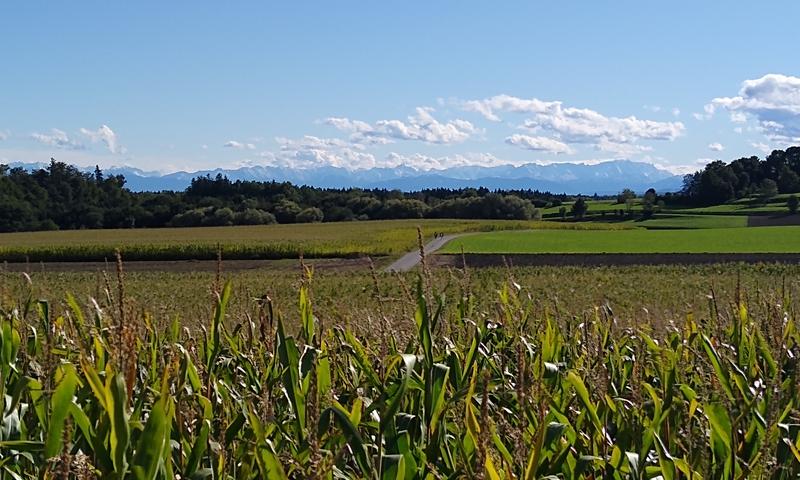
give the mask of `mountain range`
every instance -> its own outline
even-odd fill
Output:
[[[328,166],[306,169],[270,166],[251,166],[232,169],[218,169],[190,172],[182,171],[171,173],[148,172],[134,167],[112,167],[104,170],[106,174],[124,175],[131,190],[138,191],[184,190],[194,177],[221,174],[232,180],[287,181],[297,185],[306,185],[324,188],[345,188],[349,187],[391,189],[411,191],[429,188],[448,188],[485,187],[491,189],[535,189],[557,193],[592,195],[596,193],[602,195],[614,194],[627,187],[640,193],[652,187],[659,192],[678,191],[682,185],[682,177],[648,163],[625,160],[614,160],[595,164],[569,163],[509,165],[491,166],[461,166],[444,169],[423,170],[407,166],[381,167],[354,171],[338,167]],[[24,163],[12,163],[11,167],[22,167],[28,169],[44,168],[48,164]]]

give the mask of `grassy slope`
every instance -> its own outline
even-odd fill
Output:
[[[443,253],[459,253],[463,244],[465,251],[471,253],[785,253],[800,252],[800,227],[764,227],[756,228],[701,229],[693,230],[635,230],[613,231],[539,231],[497,232],[465,236],[451,242],[442,249]]]
[[[693,214],[698,215],[709,214],[747,215],[756,214],[783,213],[787,212],[786,202],[789,196],[788,194],[782,194],[768,200],[766,204],[762,204],[754,198],[746,198],[723,204],[705,207],[689,208],[667,208],[663,213],[672,213]],[[587,215],[600,214],[604,212],[608,214],[621,210],[628,211],[626,204],[619,204],[612,200],[587,200]],[[542,210],[543,215],[548,216],[557,215],[560,207],[551,207]],[[641,198],[636,198],[632,207],[631,212],[641,212],[642,208]],[[571,201],[562,205],[566,208],[568,217],[571,209]]]

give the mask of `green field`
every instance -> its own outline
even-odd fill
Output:
[[[460,253],[462,248],[468,253],[693,253],[800,253],[800,226],[780,227],[668,230],[630,230],[608,231],[552,231],[539,230],[504,232],[495,232],[462,236],[447,244],[441,251],[445,253]]]
[[[101,261],[106,258],[113,258],[115,249],[119,248],[127,260],[215,259],[219,244],[226,259],[295,259],[302,255],[311,258],[344,257],[363,255],[381,256],[401,254],[413,249],[417,243],[417,226],[430,238],[435,233],[450,233],[532,228],[587,229],[626,227],[585,224],[566,224],[525,221],[481,220],[436,220],[416,219],[355,222],[254,226],[145,229],[93,230],[11,233],[0,234],[0,261]]]
[[[706,214],[719,214],[742,215],[777,213],[785,213],[788,211],[785,204],[778,204],[756,205],[730,203],[705,207],[700,207],[676,210],[683,213]]]

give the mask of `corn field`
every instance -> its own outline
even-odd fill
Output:
[[[739,291],[734,299],[709,298],[708,314],[656,329],[647,324],[622,328],[609,307],[600,306],[589,319],[557,317],[509,276],[492,299],[474,297],[466,271],[455,295],[443,296],[425,269],[407,293],[416,313],[401,324],[386,320],[379,281],[375,275],[373,314],[352,326],[314,313],[312,270],[298,289],[296,313],[281,316],[269,297],[252,298],[252,313],[242,322],[231,322],[226,313],[232,286],[217,281],[213,316],[203,328],[191,330],[127,307],[121,261],[116,285],[107,285],[103,296],[84,305],[67,295],[65,314],[56,316],[49,302],[29,296],[0,306],[0,383],[3,412],[0,434],[0,478],[207,479],[452,479],[607,478],[611,479],[796,478],[800,473],[800,400],[798,396],[800,335],[791,297],[776,291],[775,301],[750,312],[746,292]]]

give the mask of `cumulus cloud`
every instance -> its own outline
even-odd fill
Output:
[[[89,138],[92,143],[97,143],[99,142],[105,144],[108,149],[111,153],[124,153],[124,148],[119,145],[117,135],[111,128],[106,125],[102,125],[95,131],[89,130],[85,128],[80,128],[80,133]]]
[[[331,166],[355,170],[371,168],[377,165],[375,157],[371,153],[367,153],[362,145],[352,144],[344,140],[333,138],[322,138],[308,135],[298,139],[292,139],[281,137],[275,139],[279,146],[279,151],[275,152],[268,151],[261,153],[262,160],[273,166],[304,169],[326,166]]]
[[[708,145],[709,150],[720,152],[724,150],[724,146],[720,143],[719,142],[715,142]]]
[[[489,121],[501,121],[500,112],[517,113],[531,115],[523,124],[522,128],[533,133],[547,132],[564,145],[589,144],[601,151],[626,152],[625,153],[647,151],[649,147],[641,147],[633,144],[642,140],[652,140],[671,141],[683,134],[685,127],[681,122],[664,122],[640,119],[634,116],[624,117],[610,117],[590,109],[567,107],[560,101],[544,101],[536,98],[526,99],[505,95],[499,95],[485,99],[460,102],[463,110],[477,112]]]
[[[623,143],[611,141],[602,137],[594,146],[595,150],[603,152],[613,153],[619,156],[631,156],[652,151],[652,147],[630,143]]]
[[[398,120],[381,120],[372,124],[362,121],[339,117],[330,117],[324,120],[325,123],[343,131],[351,132],[351,142],[367,144],[384,144],[396,140],[411,140],[434,144],[448,144],[461,143],[480,131],[471,123],[465,120],[457,119],[442,123],[433,116],[434,109],[429,107],[417,107],[415,115],[408,117],[406,121]]]
[[[736,123],[746,123],[747,119],[747,117],[745,113],[735,111],[730,113],[730,118],[731,122]]]
[[[502,160],[489,153],[470,153],[439,156],[432,156],[421,153],[403,153],[391,152],[382,157],[374,155],[363,145],[336,138],[322,138],[308,135],[300,138],[291,138],[279,137],[274,140],[279,146],[278,151],[265,151],[260,154],[262,164],[298,169],[308,169],[331,166],[354,171],[375,168],[393,168],[405,166],[420,170],[439,170],[448,168],[479,165],[484,167],[502,165],[529,163],[529,160],[521,161]]]
[[[324,120],[325,123],[343,131],[358,133],[364,133],[373,131],[373,127],[366,122],[362,121],[339,117],[330,117]]]
[[[508,144],[517,146],[529,150],[546,152],[556,154],[567,154],[574,153],[574,150],[564,143],[555,139],[546,137],[515,134],[506,138],[505,141]]]
[[[345,148],[354,148],[362,150],[365,148],[360,145],[354,145],[349,142],[336,138],[320,138],[315,136],[307,135],[299,139],[292,139],[284,137],[276,137],[275,141],[280,145],[281,150],[314,149],[329,150],[333,150]]]
[[[671,111],[673,115],[673,116],[678,117],[680,116],[681,112],[680,108],[674,107]]]
[[[771,153],[773,149],[768,145],[762,142],[751,142],[750,145],[754,148],[760,151],[765,154],[769,154]]]
[[[40,143],[62,149],[71,150],[80,150],[86,148],[83,144],[69,137],[67,133],[54,127],[49,133],[40,133],[36,132],[31,134],[31,138]]]
[[[729,111],[734,121],[741,122],[750,117],[756,120],[762,132],[771,140],[781,143],[789,143],[800,142],[800,77],[777,74],[767,74],[760,78],[747,80],[743,82],[737,96],[715,98],[706,107],[708,112],[712,114],[718,109],[723,109]]]
[[[237,149],[255,150],[256,146],[252,143],[245,143],[233,140],[229,140],[223,144],[223,147]]]
[[[381,165],[385,167],[395,167],[404,166],[411,167],[418,170],[441,170],[453,168],[478,165],[482,167],[488,167],[504,165],[517,165],[530,162],[511,161],[505,160],[488,153],[476,153],[458,154],[434,157],[420,153],[406,154],[391,152],[381,161]]]
[[[703,121],[708,120],[713,116],[715,109],[714,105],[708,104],[704,106],[704,113],[694,113],[692,114],[695,119],[699,121]]]

